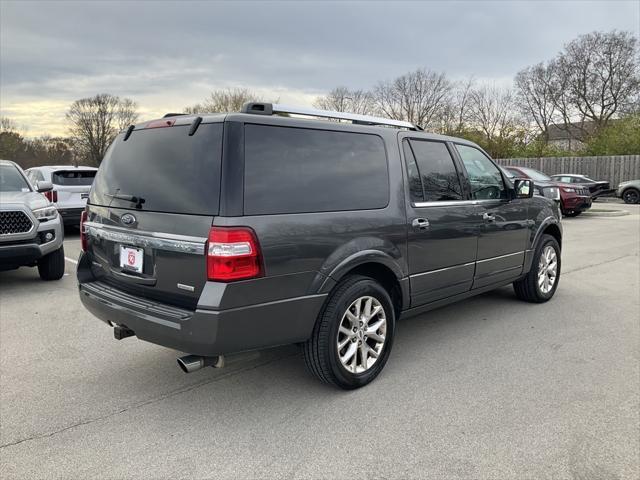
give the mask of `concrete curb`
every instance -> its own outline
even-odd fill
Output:
[[[595,209],[591,209],[583,212],[581,216],[602,217],[617,217],[621,216],[630,215],[630,212],[626,210],[617,210],[599,209]]]

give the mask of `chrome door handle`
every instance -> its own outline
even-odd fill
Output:
[[[430,225],[429,221],[427,219],[423,218],[416,218],[411,223],[412,227],[416,229],[423,230],[427,229]]]
[[[491,222],[495,221],[495,215],[490,213],[485,212],[482,217],[484,221]]]

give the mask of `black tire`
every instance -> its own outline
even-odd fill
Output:
[[[59,280],[64,275],[65,267],[65,259],[63,246],[53,252],[52,252],[41,258],[37,263],[38,271],[41,279],[46,281]]]
[[[570,212],[563,214],[568,217],[576,217],[578,216],[583,212],[579,211],[574,211]]]
[[[514,290],[517,297],[521,300],[533,303],[542,303],[551,299],[557,289],[560,280],[561,272],[561,253],[559,245],[557,241],[553,236],[544,234],[539,241],[534,253],[531,269],[524,278],[513,283]],[[550,291],[546,293],[542,291],[538,283],[538,275],[540,267],[541,255],[547,246],[551,246],[555,251],[557,262],[557,271],[555,281]]]
[[[303,346],[305,363],[309,371],[323,382],[331,384],[346,390],[359,388],[366,385],[375,379],[386,363],[392,347],[395,330],[395,312],[389,293],[377,282],[373,278],[357,275],[353,275],[346,278],[334,289],[318,317],[311,337]],[[354,302],[364,296],[369,296],[378,301],[384,310],[384,315],[386,319],[386,329],[385,340],[378,358],[367,370],[361,373],[353,373],[347,370],[341,363],[337,344],[339,327],[346,312]]]
[[[623,192],[622,196],[623,200],[626,204],[636,204],[640,202],[640,192],[638,189],[632,188],[628,188]]]

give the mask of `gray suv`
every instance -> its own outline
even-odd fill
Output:
[[[96,176],[81,225],[83,250],[78,265],[79,295],[86,308],[113,328],[117,340],[130,336],[189,353],[177,361],[185,372],[223,364],[224,354],[300,342],[308,369],[322,381],[347,389],[364,386],[380,373],[390,354],[398,317],[416,314],[512,283],[517,297],[530,302],[549,301],[559,284],[562,235],[558,206],[553,200],[535,195],[532,180],[507,178],[484,151],[470,141],[426,133],[409,123],[372,117],[252,102],[239,113],[198,116],[174,115],[130,127],[112,143]]]
[[[65,268],[65,260],[63,246],[64,233],[60,217],[55,207],[42,193],[51,191],[52,185],[48,182],[39,182],[35,191],[18,165],[10,161],[0,159],[0,271],[14,269],[24,266],[37,266],[40,277],[44,280],[58,280],[63,276]]]

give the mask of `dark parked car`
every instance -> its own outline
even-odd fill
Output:
[[[569,217],[574,217],[579,215],[592,206],[592,199],[589,191],[587,187],[583,186],[559,182],[539,171],[527,167],[507,166],[504,168],[511,172],[519,178],[527,178],[532,180],[537,183],[558,186],[560,193],[560,202],[562,214]]]
[[[109,149],[95,179],[81,226],[82,252],[77,271],[81,301],[92,313],[111,326],[117,339],[132,336],[191,354],[177,360],[186,373],[208,365],[221,366],[224,354],[300,342],[308,369],[321,380],[348,389],[364,386],[378,375],[389,358],[398,317],[412,315],[512,283],[518,298],[531,302],[547,302],[559,284],[562,235],[559,212],[553,200],[534,195],[531,180],[510,181],[478,146],[465,140],[424,133],[409,123],[364,116],[293,108],[261,103],[245,105],[242,113],[195,116],[173,116],[133,126],[119,135]],[[339,122],[283,116],[278,113],[343,119]]]
[[[559,174],[557,175],[552,175],[551,178],[556,181],[560,182],[588,188],[593,200],[598,198],[597,197],[613,193],[615,190],[610,188],[610,183],[607,181],[597,181],[583,175],[573,174]]]

